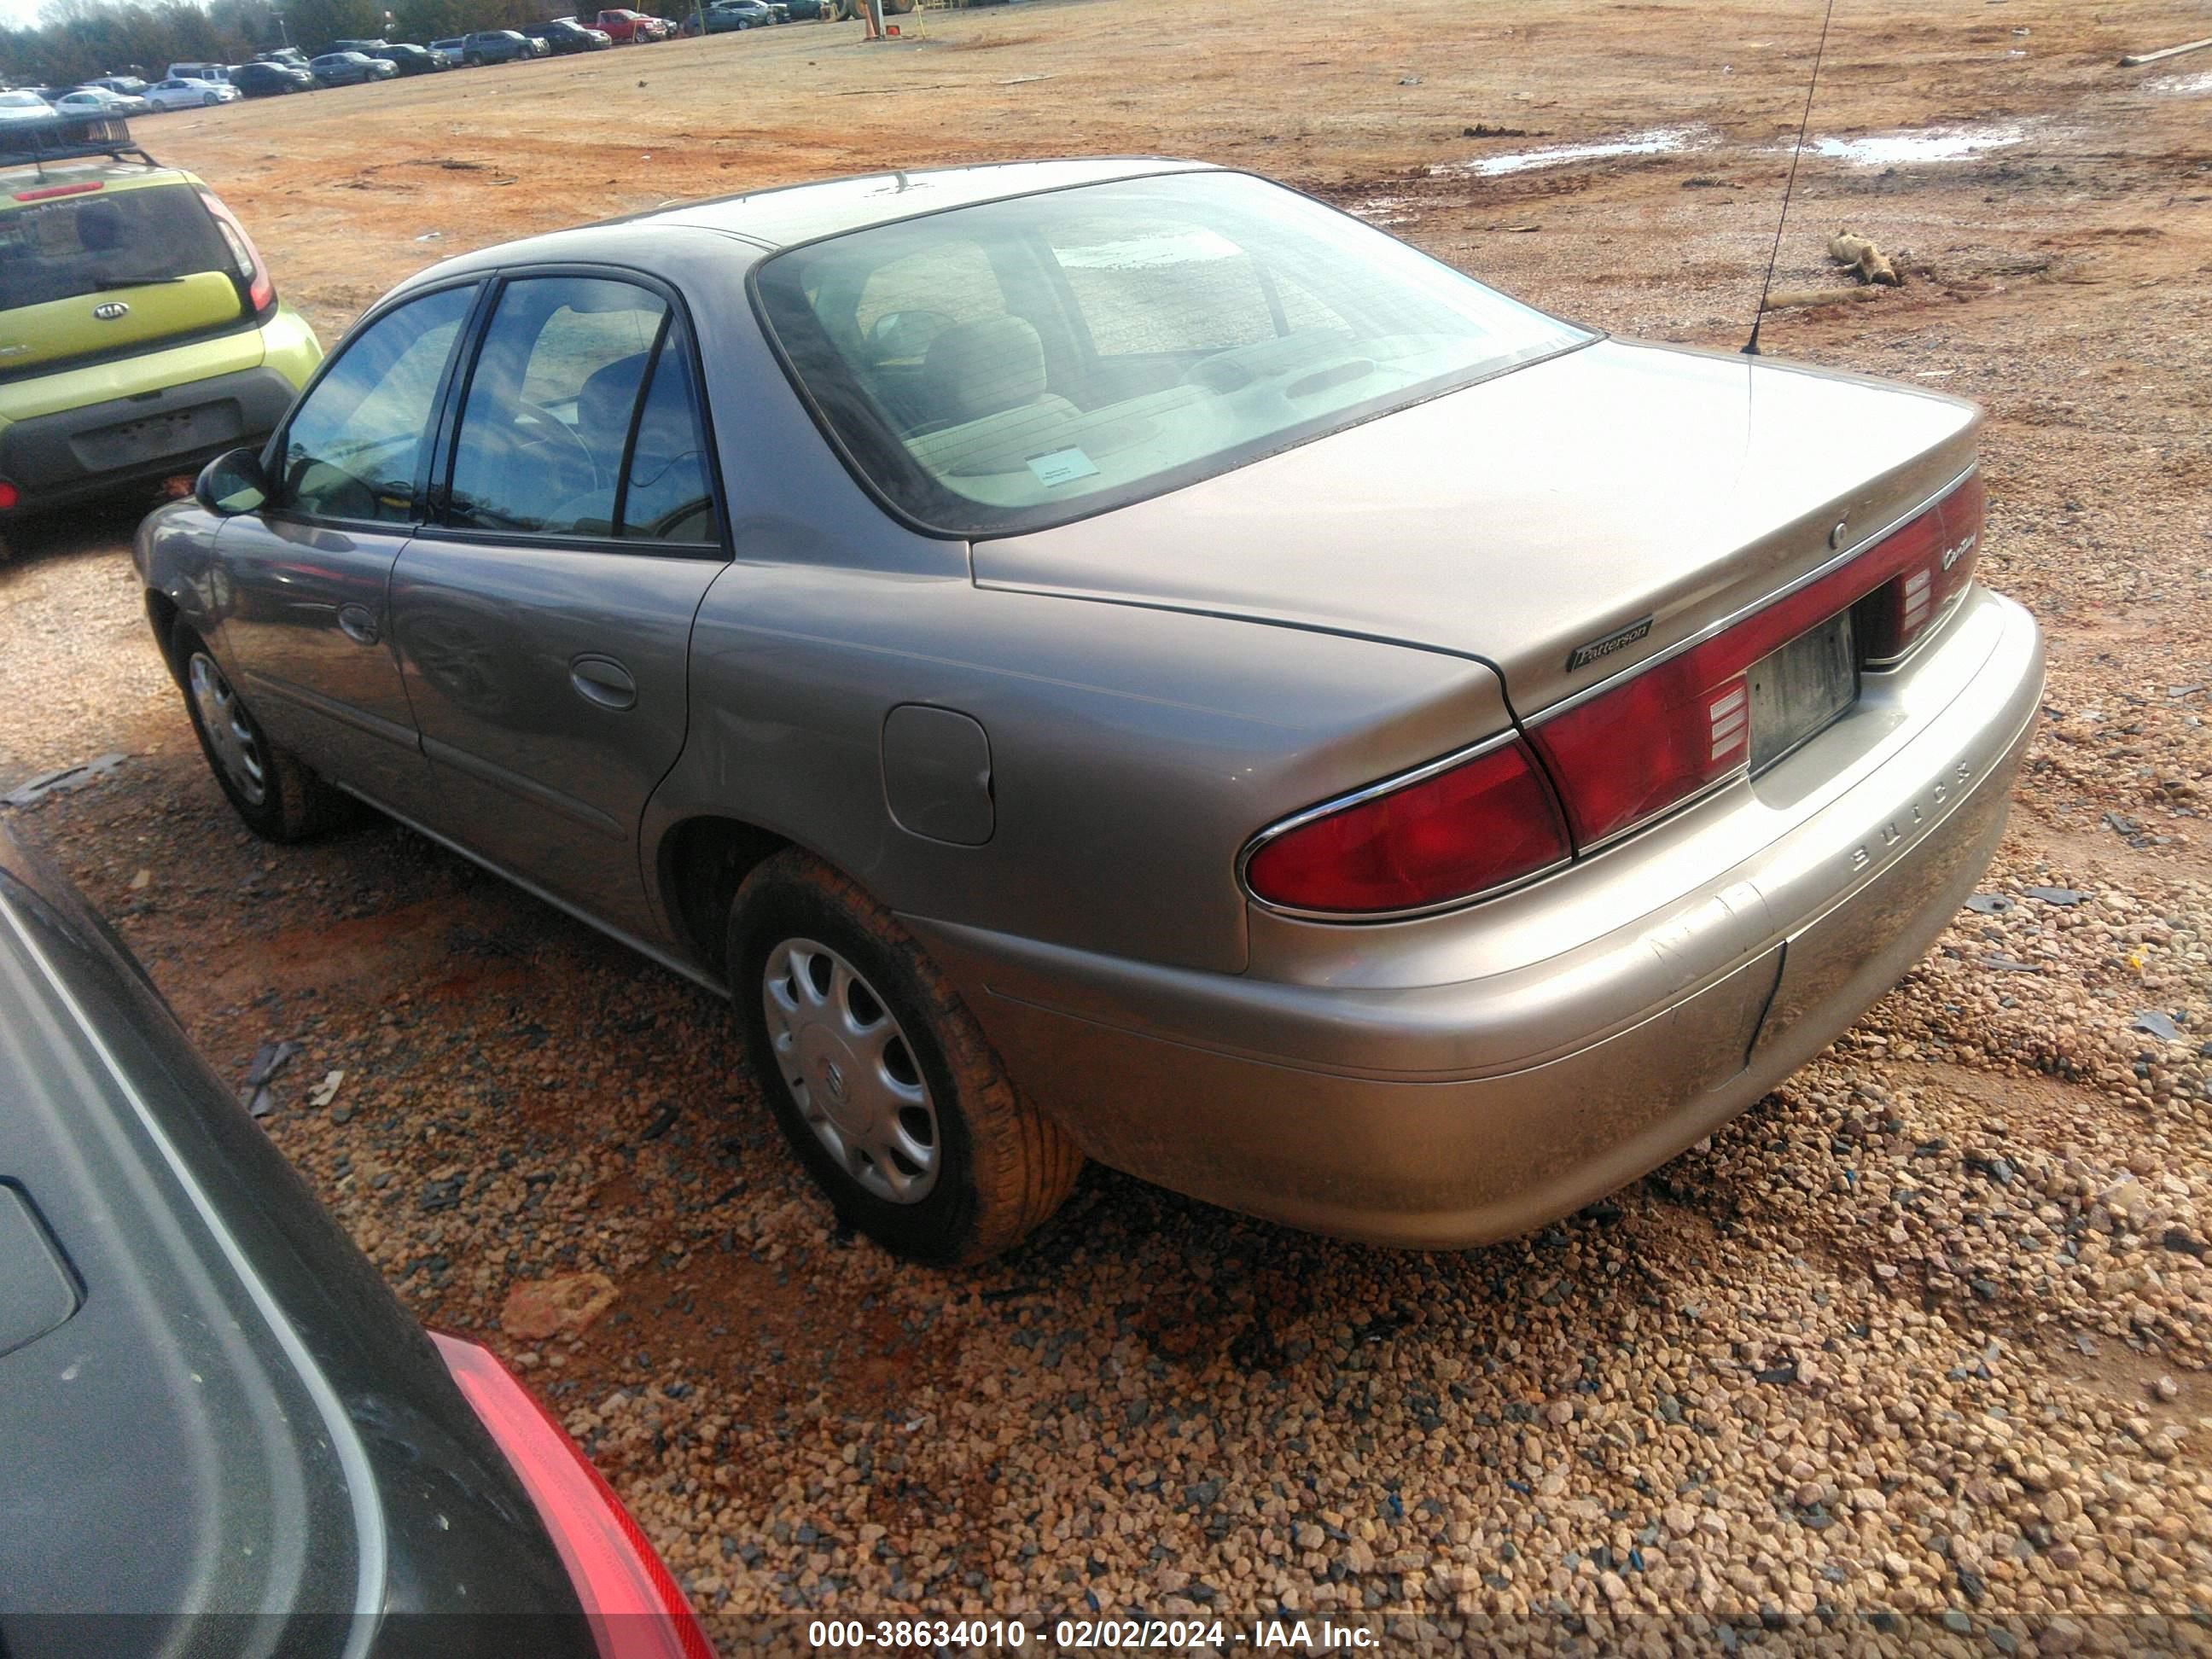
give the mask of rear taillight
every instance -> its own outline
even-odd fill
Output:
[[[1316,914],[1370,916],[1432,908],[1488,892],[1564,861],[1571,851],[1558,803],[1522,743],[1512,738],[1468,757],[1450,762],[1298,816],[1264,835],[1245,860],[1245,880],[1255,897],[1279,908]]]
[[[0,511],[12,510],[20,505],[21,498],[18,489],[13,483],[4,480],[0,480]]]
[[[1923,635],[1972,576],[1984,497],[1978,475],[1972,475],[1947,496],[1852,559],[1716,634],[1534,723],[1529,734],[1560,794],[1577,848],[1584,850],[1652,817],[1745,767],[1750,752],[1747,671],[1768,653],[1862,601],[1873,614],[1863,659],[1875,665],[1899,656]]]
[[[276,298],[273,280],[258,251],[240,221],[220,199],[204,191],[202,199],[217,224],[232,256],[249,309],[257,315],[267,310]]]
[[[1966,477],[1945,500],[1907,529],[1935,521],[1933,529],[1922,533],[1902,574],[1869,596],[1855,619],[1869,664],[1881,665],[1907,653],[1971,580],[1978,559],[1985,510],[1985,489],[1978,473]]]
[[[592,1628],[602,1659],[714,1659],[712,1646],[682,1591],[611,1487],[543,1406],[489,1351],[473,1343],[434,1332],[429,1334],[453,1377],[517,1474],[562,1556]]]

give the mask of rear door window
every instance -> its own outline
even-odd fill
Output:
[[[617,518],[617,533],[624,538],[702,545],[718,541],[706,444],[693,383],[688,341],[680,325],[672,321],[657,350],[631,443]]]
[[[599,277],[547,276],[514,279],[503,289],[471,373],[457,439],[447,518],[454,528],[599,538],[642,535],[711,542],[706,461],[682,332],[661,296],[633,283]]]
[[[234,266],[219,229],[194,189],[183,184],[123,191],[93,192],[21,204],[0,216],[0,311],[164,283],[204,272],[231,272]]]

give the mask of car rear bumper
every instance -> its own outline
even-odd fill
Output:
[[[1894,675],[1869,676],[1859,708],[1773,770],[1522,892],[1443,918],[1359,929],[1254,917],[1254,969],[1237,976],[1166,969],[923,920],[908,924],[946,967],[1020,1083],[1099,1160],[1201,1199],[1316,1231],[1391,1243],[1455,1247],[1508,1237],[1577,1209],[1662,1163],[1743,1109],[1849,1026],[1928,950],[1979,878],[2002,834],[2012,779],[2039,708],[2044,657],[2034,622],[2013,603],[1974,589],[1936,641]]]
[[[0,428],[0,477],[16,486],[21,504],[0,518],[45,512],[127,486],[198,471],[206,461],[230,449],[263,441],[281,419],[295,393],[295,384],[276,367],[265,365],[19,420]]]

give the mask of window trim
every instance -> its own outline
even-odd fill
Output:
[[[814,423],[820,438],[866,496],[897,525],[926,538],[968,544],[1040,534],[1166,496],[1293,450],[1600,343],[1611,337],[1609,331],[1571,320],[1498,289],[1498,294],[1578,333],[1553,350],[1508,363],[1435,389],[1422,396],[1370,410],[1322,431],[1278,434],[1281,441],[1227,459],[1215,455],[1154,477],[1156,487],[1130,496],[1110,493],[1088,498],[1083,509],[1031,524],[964,530],[932,522],[894,500],[853,453],[793,361],[771,319],[759,284],[763,270],[786,257],[837,240],[895,225],[913,224],[975,208],[1097,188],[1178,178],[1221,176],[1246,178],[1277,188],[1377,234],[1389,234],[1310,192],[1245,167],[1176,167],[1055,185],[831,230],[766,250],[746,271],[744,288],[757,327],[791,390]],[[1469,274],[1408,242],[1403,245],[1464,277]]]
[[[387,535],[412,533],[422,524],[429,461],[434,461],[434,435],[449,393],[453,370],[481,314],[483,297],[480,290],[465,310],[431,404],[434,445],[424,447],[431,453],[418,459],[409,521],[363,520],[312,514],[272,500],[253,514],[265,522],[333,527]],[[273,482],[283,479],[280,460],[297,414],[359,339],[374,325],[409,304],[464,288],[483,288],[481,275],[472,274],[389,297],[362,316],[319,364],[264,446],[259,457],[264,476]]]
[[[451,376],[441,409],[429,478],[417,503],[422,514],[414,532],[419,539],[561,551],[607,552],[732,562],[732,531],[698,331],[683,293],[674,284],[633,267],[608,263],[570,261],[502,267],[471,278],[484,282],[486,293],[471,318],[462,351],[467,368]],[[667,308],[633,408],[617,486],[618,497],[626,495],[631,448],[659,347],[672,320],[682,321],[692,383],[690,402],[703,445],[715,532],[711,542],[674,542],[641,538],[585,537],[556,532],[484,530],[448,523],[451,482],[466,395],[501,296],[517,282],[566,276],[622,282],[652,292]]]

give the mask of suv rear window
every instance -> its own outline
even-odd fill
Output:
[[[213,218],[189,185],[99,191],[22,204],[0,216],[0,312],[212,271],[231,273],[236,265]]]
[[[935,531],[970,538],[1036,530],[1164,492],[1586,342],[1593,336],[1510,299],[1361,222],[1249,175],[1187,172],[985,203],[836,235],[771,256],[757,269],[761,308],[796,378],[856,468],[888,503]]]

